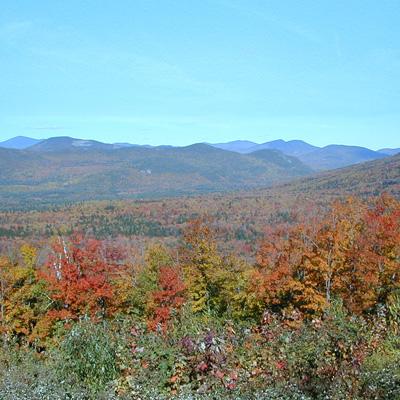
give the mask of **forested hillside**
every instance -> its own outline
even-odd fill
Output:
[[[10,209],[42,206],[92,200],[135,199],[150,199],[263,188],[292,181],[300,177],[314,175],[318,172],[360,163],[360,168],[355,170],[355,175],[362,173],[364,161],[382,159],[383,166],[396,149],[388,149],[377,152],[361,147],[332,145],[320,148],[298,140],[288,141],[278,140],[258,145],[247,141],[237,141],[218,145],[196,144],[186,147],[133,145],[125,143],[108,144],[93,140],[85,140],[68,137],[56,137],[40,141],[17,137],[0,148],[0,190],[1,200],[0,209]],[[391,183],[385,178],[383,185]],[[29,142],[29,147],[20,147]]]
[[[225,244],[238,249],[250,245],[255,246],[254,241],[262,234],[265,223],[282,222],[289,222],[313,209],[323,208],[333,200],[351,195],[366,198],[385,192],[400,198],[400,155],[392,157],[321,174],[311,178],[306,178],[272,188],[223,194],[171,198],[159,200],[140,200],[100,201],[44,207],[41,202],[32,204],[27,211],[19,210],[14,212],[8,211],[0,212],[0,238],[13,238],[17,239],[50,237],[59,233],[71,233],[75,230],[89,231],[98,238],[102,239],[112,236],[162,238],[177,239],[188,221],[206,214],[211,218],[218,227],[218,233]],[[259,151],[259,156],[263,157],[263,152]]]
[[[3,209],[28,205],[53,204],[75,201],[109,199],[146,198],[195,194],[268,186],[312,173],[311,169],[295,158],[273,150],[247,155],[242,155],[201,144],[181,148],[163,147],[152,148],[140,147],[117,147],[93,141],[75,141],[70,138],[57,138],[44,141],[26,150],[0,149],[0,192]]]
[[[339,197],[345,195],[355,194],[361,196],[377,195],[383,192],[388,192],[398,197],[400,194],[400,154],[391,157],[363,163],[338,170],[330,171],[323,173],[309,179],[300,179],[292,184],[282,186],[282,191],[294,194],[308,193],[320,196],[330,196]]]

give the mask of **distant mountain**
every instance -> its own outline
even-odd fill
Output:
[[[267,150],[246,155],[220,149],[204,144],[197,144],[185,147],[159,147],[149,148],[136,146],[116,148],[111,144],[61,137],[46,140],[26,150],[0,149],[0,195],[2,207],[27,206],[98,199],[145,198],[184,195],[249,189],[284,182],[294,178],[311,174],[312,170],[300,161],[277,151]]]
[[[78,148],[84,150],[113,150],[123,148],[155,148],[155,146],[145,145],[132,144],[128,143],[114,143],[110,144],[97,141],[93,140],[87,140],[74,138],[65,136],[66,137],[55,137],[43,140],[36,144],[27,148],[27,150],[34,151],[56,151],[61,152],[66,151],[70,151],[74,150]],[[157,147],[171,147],[173,146],[159,146]]]
[[[0,147],[14,149],[25,149],[36,144],[40,142],[41,140],[23,136],[18,136],[13,138],[12,138],[2,142],[0,142]]]
[[[298,158],[291,156],[286,155],[281,152],[282,151],[265,149],[263,150],[256,151],[248,154],[248,158],[249,157],[255,158],[267,162],[272,162],[286,169],[286,171],[290,171],[297,172],[302,171],[310,173],[312,171],[310,167],[307,172],[305,168],[305,164],[301,162]]]
[[[246,141],[240,140],[224,143],[213,144],[213,146],[226,150],[233,151],[244,154],[266,149],[271,150],[278,150],[282,152],[287,155],[296,156],[310,152],[318,148],[307,143],[303,141],[299,140],[285,141],[280,139],[260,144],[255,143],[250,141]]]
[[[134,144],[126,143],[113,143],[114,148],[119,148],[130,147],[135,146]]]
[[[285,140],[276,140],[260,144],[258,144],[250,148],[249,148],[247,152],[252,152],[261,150],[265,149],[278,150],[282,152],[287,155],[294,156],[298,157],[298,156],[309,153],[314,150],[318,149],[318,147],[309,144],[303,141],[299,140],[283,141]]]
[[[317,171],[335,169],[363,162],[382,158],[386,156],[396,154],[400,149],[384,149],[377,152],[363,147],[339,145],[331,145],[321,148],[299,140],[283,141],[285,140],[275,140],[261,144],[255,144],[251,145],[252,142],[240,141],[218,144],[213,146],[236,152],[243,154],[250,154],[264,149],[280,151],[286,155],[296,157],[311,168]]]
[[[340,145],[331,145],[321,148],[300,140],[285,141],[280,139],[272,141],[258,144],[251,141],[239,140],[223,143],[211,144],[212,147],[241,154],[249,154],[264,150],[277,150],[288,156],[295,157],[310,168],[316,171],[321,171],[339,168],[400,153],[400,149],[391,149],[387,148],[376,151],[361,147]],[[131,144],[129,143],[118,143],[110,144],[92,140],[86,140],[67,137],[55,137],[43,140],[34,139],[27,137],[19,136],[0,143],[0,147],[16,149],[26,149],[30,151],[43,152],[67,152],[79,149],[87,151],[92,150],[113,150],[125,148],[148,149],[172,149],[176,147],[167,145],[157,146]]]
[[[233,141],[225,143],[212,144],[212,146],[225,150],[241,153],[247,153],[249,149],[257,145],[255,142],[248,141],[244,140],[235,140],[237,141]]]
[[[69,137],[54,137],[52,138],[46,139],[32,146],[27,149],[28,151],[45,152],[62,152],[69,151],[77,149],[84,150],[111,150],[115,148],[113,144],[108,144],[100,142],[93,140],[87,140],[77,139]]]
[[[386,149],[382,149],[378,150],[378,152],[386,155],[392,156],[400,153],[400,148],[393,149],[389,148],[384,148]]]
[[[154,146],[148,145],[142,145],[126,143],[114,143],[112,144],[114,149],[120,148],[133,147],[138,147],[151,148]]]
[[[355,164],[386,157],[386,155],[363,147],[339,145],[331,145],[317,149],[309,153],[299,155],[298,157],[301,161],[315,170],[327,170],[340,168]]]

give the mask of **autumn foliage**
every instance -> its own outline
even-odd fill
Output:
[[[113,292],[111,281],[113,276],[118,270],[118,254],[104,248],[99,241],[91,239],[84,241],[80,236],[76,236],[67,244],[61,237],[53,243],[52,252],[42,274],[48,285],[50,296],[53,302],[49,315],[54,319],[75,320],[84,315],[97,318],[104,318],[109,312],[112,306]]]
[[[168,327],[168,323],[173,316],[173,312],[177,313],[184,302],[184,296],[185,286],[179,275],[179,269],[178,271],[172,267],[166,266],[162,266],[159,271],[158,284],[158,290],[151,293],[151,303],[152,305],[151,316],[148,322],[149,329],[156,331],[160,331],[165,332]]]
[[[328,307],[334,297],[341,298],[350,311],[358,313],[367,312],[378,304],[385,304],[389,294],[399,288],[400,207],[397,201],[384,195],[374,205],[370,206],[354,199],[334,204],[329,212],[317,222],[311,224],[303,223],[293,226],[282,227],[270,232],[261,246],[257,256],[257,269],[254,275],[257,290],[266,302],[281,309],[293,307],[309,315],[320,314]]]
[[[143,316],[150,331],[165,332],[178,317],[181,309],[186,305],[196,314],[213,314],[236,319],[258,319],[266,309],[288,315],[295,311],[307,318],[324,315],[333,301],[340,299],[351,313],[367,314],[381,305],[389,305],[397,295],[400,285],[399,257],[400,235],[400,206],[396,199],[383,195],[372,203],[352,198],[345,201],[337,201],[322,213],[297,216],[294,223],[283,222],[267,226],[256,256],[256,263],[252,265],[230,255],[222,255],[212,229],[212,221],[196,220],[187,225],[182,244],[175,252],[177,257],[171,257],[172,252],[163,245],[156,244],[149,247],[141,265],[137,266],[128,263],[126,253],[121,246],[77,235],[69,237],[59,236],[54,239],[43,264],[38,261],[38,250],[26,244],[20,248],[20,260],[12,262],[3,256],[0,263],[1,303],[1,328],[3,332],[30,341],[41,340],[50,334],[52,325],[58,321],[71,322],[85,317],[95,320],[109,319],[118,313]]]
[[[350,198],[302,213],[282,214],[264,227],[264,237],[248,246],[258,250],[243,257],[225,250],[218,234],[218,223],[208,218],[198,218],[187,222],[178,243],[152,241],[139,251],[119,238],[99,240],[88,234],[59,235],[36,246],[19,242],[15,252],[0,257],[0,332],[3,344],[28,348],[42,355],[64,342],[68,354],[73,354],[85,367],[77,366],[69,359],[69,371],[76,371],[84,383],[88,381],[86,369],[102,382],[102,374],[92,361],[92,353],[96,352],[96,362],[106,364],[112,378],[119,376],[125,391],[132,380],[139,379],[135,387],[158,386],[170,396],[189,386],[191,391],[212,393],[215,388],[231,392],[241,388],[286,387],[296,381],[296,389],[317,400],[316,386],[327,397],[346,386],[344,398],[380,397],[359,376],[382,382],[382,373],[395,374],[394,367],[399,364],[397,339],[400,329],[400,201],[384,194],[376,199],[365,200]],[[91,331],[107,333],[101,349]],[[151,380],[153,371],[157,373],[156,382]],[[330,386],[331,382],[339,382],[337,387]],[[385,359],[376,361],[377,354]],[[362,397],[350,397],[357,392]]]

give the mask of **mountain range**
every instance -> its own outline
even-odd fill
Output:
[[[382,158],[400,153],[400,148],[391,149],[386,148],[374,151],[364,147],[339,145],[330,145],[323,147],[318,147],[300,140],[285,141],[280,139],[260,144],[251,141],[243,140],[239,140],[223,143],[207,144],[216,148],[241,154],[250,154],[262,150],[277,150],[288,156],[296,157],[306,165],[315,171],[321,171],[339,168],[363,162]],[[161,146],[140,145],[127,143],[120,143],[108,144],[93,140],[89,140],[75,139],[67,137],[56,137],[44,140],[40,140],[22,136],[19,136],[0,143],[0,147],[15,149],[25,149],[45,151],[53,151],[57,149],[62,149],[66,150],[70,148],[114,150],[114,149],[134,147],[141,148],[173,148],[167,145]]]
[[[322,171],[360,163],[371,160],[384,161],[392,158],[389,154],[397,151],[390,149],[379,152],[360,147],[332,145],[320,148],[301,141],[286,142],[281,140],[258,145],[247,141],[238,141],[222,144],[212,144],[200,143],[184,147],[136,145],[125,143],[108,144],[93,140],[85,140],[68,137],[57,137],[36,141],[29,138],[19,137],[0,144],[0,193],[1,207],[8,208],[102,199],[148,198],[255,189],[292,181],[297,178],[315,175]],[[400,175],[400,170],[393,173]]]
[[[315,171],[321,171],[339,168],[367,161],[383,158],[389,155],[394,155],[400,152],[400,149],[383,149],[374,151],[364,147],[339,145],[330,145],[323,147],[317,147],[300,140],[283,141],[285,140],[276,140],[260,144],[247,141],[235,141],[231,142],[214,144],[215,147],[244,154],[248,154],[263,149],[274,149],[283,152],[284,154],[296,157]]]
[[[216,148],[206,144],[196,144],[185,147],[168,147],[122,146],[66,137],[59,137],[41,141],[25,149],[0,148],[0,197],[3,203],[11,204],[58,203],[68,201],[79,201],[97,199],[148,197],[159,197],[175,195],[185,195],[246,189],[275,184],[313,173],[312,169],[296,158],[275,150],[262,150],[247,154],[241,154]]]

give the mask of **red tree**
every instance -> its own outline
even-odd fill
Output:
[[[92,317],[105,317],[113,296],[113,291],[111,283],[111,274],[118,266],[118,258],[115,252],[103,247],[99,241],[93,239],[85,240],[76,235],[68,244],[61,237],[52,247],[53,253],[49,258],[43,276],[49,284],[50,295],[54,303],[49,315],[53,319],[75,319],[85,315]]]
[[[184,297],[183,297],[185,286],[181,279],[177,270],[173,267],[167,266],[162,266],[159,271],[159,276],[158,280],[159,290],[153,292],[151,297],[153,313],[148,322],[149,329],[154,330],[160,330],[164,332],[166,331],[174,310],[178,310],[184,303]]]

